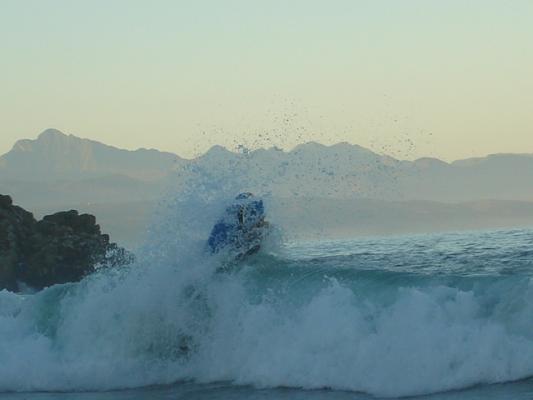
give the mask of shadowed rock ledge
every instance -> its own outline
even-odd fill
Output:
[[[36,221],[33,214],[13,204],[10,196],[0,195],[0,290],[20,291],[22,284],[38,290],[54,284],[79,281],[85,276],[93,272],[99,267],[116,267],[130,263],[133,258],[132,254],[110,242],[108,235],[102,234],[94,216],[87,214],[80,214],[75,210],[60,212],[46,216],[41,221]]]

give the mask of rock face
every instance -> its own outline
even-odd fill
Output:
[[[109,236],[101,233],[94,216],[87,214],[80,215],[74,210],[62,212],[46,216],[40,221],[36,221],[31,213],[13,204],[10,196],[0,195],[0,290],[18,291],[22,283],[38,290],[57,283],[74,282],[95,271],[97,267],[113,267],[123,265],[132,261],[132,255],[109,240]]]

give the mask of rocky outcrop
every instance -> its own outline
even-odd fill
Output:
[[[75,209],[46,216],[41,221],[36,221],[31,213],[18,206],[13,205],[10,196],[0,195],[0,288],[18,292],[22,283],[38,290],[54,284],[78,281],[100,267],[114,267],[123,265],[132,261],[132,255],[109,240],[109,236],[101,233],[94,216],[87,214],[79,214]]]
[[[29,249],[28,242],[34,231],[36,222],[33,217],[33,215],[20,207],[12,205],[12,199],[8,196],[0,195],[0,289],[7,289],[13,291],[17,290],[17,268],[22,262],[22,255],[27,254]]]

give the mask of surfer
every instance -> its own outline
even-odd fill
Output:
[[[210,252],[214,254],[223,250],[227,250],[234,255],[237,260],[249,255],[256,253],[260,248],[262,240],[265,238],[269,224],[265,219],[265,213],[263,201],[249,192],[244,192],[239,194],[231,205],[227,207],[224,214],[213,227],[207,243]]]

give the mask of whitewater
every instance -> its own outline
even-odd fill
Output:
[[[53,286],[35,294],[0,292],[0,392],[15,399],[20,391],[28,399],[40,392],[100,392],[101,398],[114,398],[118,390],[126,390],[127,398],[168,396],[199,391],[207,397],[218,394],[223,398],[259,398],[261,393],[280,398],[327,397],[334,394],[356,398],[415,396],[453,391],[453,398],[476,398],[472,393],[504,393],[533,393],[533,355],[533,229],[339,240],[289,241],[281,228],[258,254],[221,271],[225,254],[212,256],[205,253],[205,241],[213,222],[236,192],[235,187],[202,186],[198,181],[195,189],[166,197],[134,265],[117,269],[104,269],[80,282]]]

